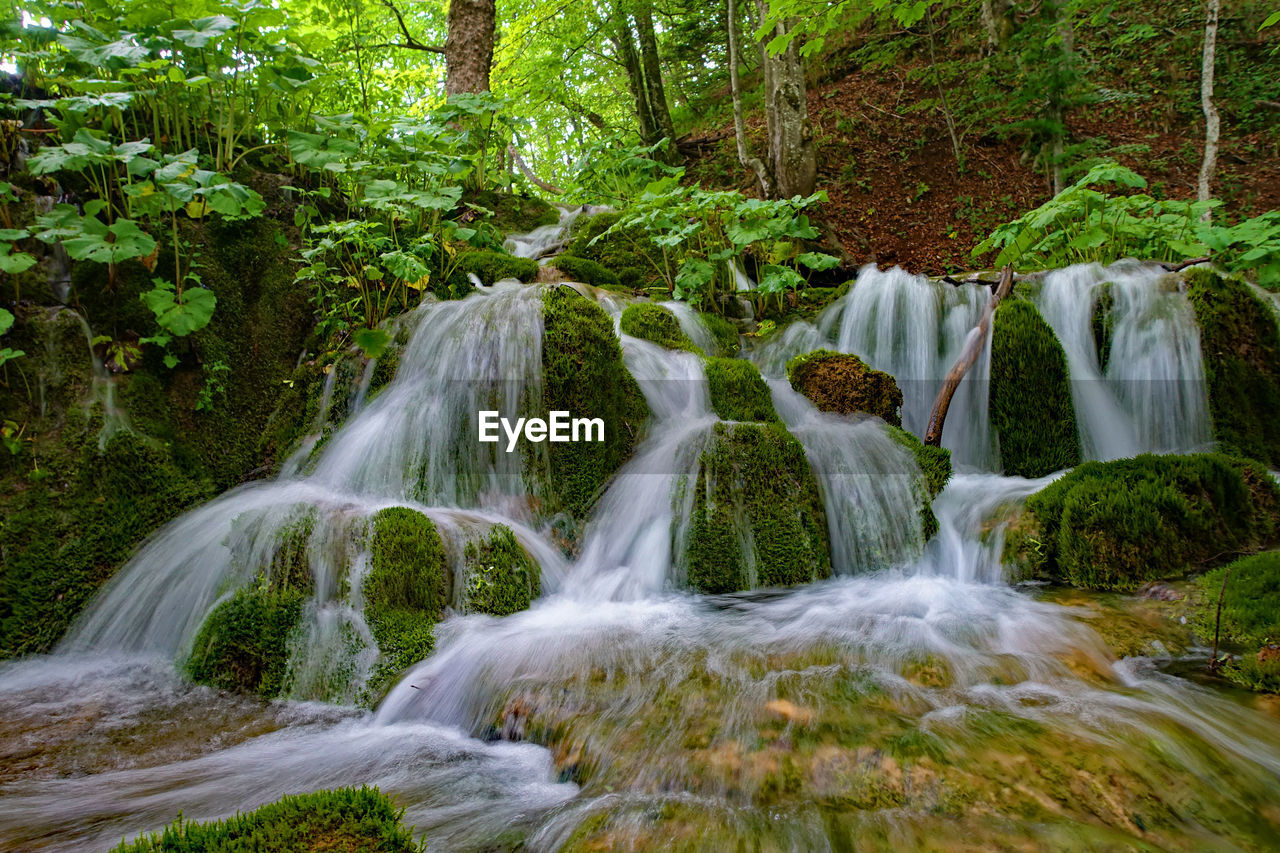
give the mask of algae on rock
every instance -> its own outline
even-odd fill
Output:
[[[716,423],[702,453],[696,481],[687,485],[694,489],[692,514],[680,559],[689,588],[706,593],[728,593],[752,588],[801,584],[831,576],[830,550],[825,511],[818,485],[799,442],[779,424]]]

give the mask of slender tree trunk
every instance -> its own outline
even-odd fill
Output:
[[[1203,157],[1198,183],[1198,201],[1208,201],[1211,196],[1211,184],[1215,173],[1220,128],[1219,115],[1213,101],[1216,43],[1220,5],[1220,0],[1208,0],[1202,60],[1201,91],[1201,103],[1206,121],[1206,132]],[[1211,212],[1206,210],[1202,220],[1210,222]]]
[[[730,79],[737,153],[741,164],[755,175],[762,197],[771,198],[773,185],[772,176],[764,162],[752,154],[746,137],[740,85],[737,10],[736,0],[727,0],[727,30]]]
[[[447,15],[447,36],[445,45],[446,73],[445,89],[447,95],[484,92],[490,90],[490,74],[495,40],[496,20],[495,0],[451,0]]]
[[[641,69],[643,73],[644,88],[657,133],[669,140],[666,159],[676,163],[680,158],[675,146],[675,131],[667,102],[652,17],[652,7],[649,0],[642,0],[634,14],[640,49]]]
[[[776,196],[782,198],[812,193],[816,180],[816,154],[812,138],[812,129],[807,112],[806,89],[803,64],[794,40],[783,53],[772,57],[762,46],[765,82],[765,99],[769,141],[769,160],[774,179]],[[768,12],[767,0],[756,0],[757,11],[762,21],[766,19]],[[787,21],[779,21],[774,30],[774,35],[785,35],[791,27]]]
[[[639,53],[636,47],[627,13],[620,5],[615,5],[613,11],[614,32],[612,40],[625,69],[639,124],[641,137],[645,144],[652,145],[662,138],[657,120],[653,113],[645,81],[645,76]]]
[[[1002,51],[1006,45],[1013,29],[1012,13],[1013,7],[1011,0],[982,0],[981,7],[981,18],[987,37],[987,48],[990,53],[996,53]]]
[[[1064,173],[1065,159],[1065,146],[1067,134],[1066,120],[1067,100],[1074,61],[1074,23],[1067,3],[1060,0],[1046,1],[1045,11],[1053,16],[1059,41],[1059,50],[1057,60],[1060,64],[1050,86],[1047,116],[1053,129],[1050,145],[1053,192],[1055,196],[1061,193],[1065,187]]]

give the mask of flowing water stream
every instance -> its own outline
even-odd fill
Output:
[[[541,394],[540,288],[503,282],[459,302],[428,303],[410,317],[395,379],[366,402],[367,381],[344,424],[320,424],[276,480],[244,485],[181,517],[150,539],[99,596],[55,654],[0,668],[0,719],[7,769],[0,777],[0,849],[97,849],[174,819],[219,817],[293,793],[369,782],[394,795],[434,850],[722,849],[745,838],[762,850],[821,850],[935,847],[1261,849],[1279,836],[1280,733],[1273,708],[1170,675],[1151,658],[1116,659],[1104,641],[1097,610],[1053,603],[1006,582],[999,558],[1010,509],[1047,482],[1000,476],[983,405],[985,358],[954,404],[949,441],[962,467],[933,505],[941,530],[926,546],[921,540],[913,457],[876,420],[823,415],[781,380],[787,356],[824,346],[857,353],[903,385],[905,426],[916,429],[990,291],[867,268],[847,296],[810,324],[795,324],[751,354],[769,380],[778,415],[803,446],[825,500],[835,577],[800,588],[703,597],[679,591],[681,554],[702,454],[715,424],[700,358],[620,334],[624,356],[653,413],[643,440],[597,502],[575,560],[565,559],[535,509],[538,456],[473,441],[477,408],[523,411]],[[407,672],[372,712],[355,706],[376,652],[358,601],[339,594],[339,566],[350,566],[354,588],[368,559],[358,529],[386,506],[413,506],[433,518],[455,562],[467,537],[500,521],[543,567],[543,593],[531,609],[503,618],[455,615],[436,626],[436,652]],[[1190,449],[1208,440],[1201,400],[1188,385],[1201,368],[1184,307],[1142,270],[1108,271],[1116,305],[1111,362],[1105,369],[1073,352],[1085,332],[1069,293],[1094,292],[1102,273],[1072,269],[1049,275],[1035,298],[1066,347],[1077,389],[1082,436],[1093,457],[1135,448]],[[315,583],[285,702],[259,703],[186,683],[175,671],[206,614],[269,563],[282,533],[307,518],[306,557]],[[686,305],[670,305],[693,340],[709,347],[712,337]],[[563,238],[554,229],[514,241],[534,257]],[[1153,403],[1169,382],[1178,390],[1176,422]],[[583,287],[616,320],[627,300]],[[1109,444],[1105,418],[1125,424],[1132,445]],[[349,675],[338,688],[324,675],[338,668]]]

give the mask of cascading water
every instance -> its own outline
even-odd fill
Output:
[[[825,502],[836,579],[793,589],[695,597],[672,586],[702,455],[715,422],[700,358],[622,335],[624,359],[653,413],[640,444],[597,501],[576,559],[568,564],[532,512],[523,467],[539,461],[472,441],[477,407],[523,412],[541,390],[540,290],[503,283],[460,302],[425,305],[413,319],[394,380],[370,399],[361,389],[344,425],[323,422],[334,383],[327,383],[314,437],[273,482],[245,485],[180,518],[147,543],[96,600],[56,655],[0,669],[0,729],[24,741],[59,741],[49,765],[0,776],[0,846],[28,849],[101,847],[173,819],[223,816],[293,792],[371,782],[395,796],[435,850],[482,850],[517,842],[532,850],[759,845],[763,849],[839,849],[855,837],[867,848],[993,845],[1207,847],[1268,838],[1276,819],[1259,809],[1280,777],[1280,737],[1264,716],[1230,698],[1164,674],[1144,659],[1116,661],[1079,608],[1057,606],[1006,584],[999,557],[1009,511],[1046,482],[961,472],[934,503],[940,533],[922,546],[915,461],[878,420],[820,414],[781,379],[787,356],[833,342],[902,381],[907,425],[917,425],[989,292],[865,269],[847,297],[812,324],[796,324],[755,353],[782,421],[802,445]],[[476,531],[504,522],[543,569],[543,595],[530,609],[502,618],[454,615],[436,626],[436,651],[405,674],[372,714],[302,701],[262,705],[186,684],[172,672],[205,615],[230,592],[272,565],[283,534],[301,530],[314,590],[290,666],[293,697],[352,703],[359,677],[334,692],[327,673],[369,669],[373,652],[357,594],[343,599],[339,587],[358,589],[369,559],[360,532],[373,512],[398,504],[428,513],[453,557]],[[955,455],[975,467],[989,466],[984,407],[956,398]],[[690,339],[710,352],[713,340],[692,310],[671,305]],[[625,299],[581,288],[617,319]],[[1136,358],[1141,344],[1122,342],[1118,307],[1114,343]],[[1146,404],[1126,396],[1135,418]]]
[[[1205,449],[1212,440],[1198,329],[1191,305],[1178,287],[1179,279],[1159,267],[1129,261],[1103,267],[1097,264],[1078,265],[1047,273],[1034,298],[1038,308],[1053,329],[1067,357],[1084,458],[1105,460],[1132,456],[1144,452],[1187,452]],[[1107,358],[1100,364],[1099,346],[1104,340]]]

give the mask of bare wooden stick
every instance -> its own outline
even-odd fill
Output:
[[[978,358],[984,347],[995,310],[999,302],[1011,291],[1014,279],[1012,266],[1005,266],[992,298],[988,303],[966,347],[948,373],[932,408],[924,441],[927,445],[940,446],[943,428],[951,400],[959,384]]]
[[[1208,256],[1186,260],[1179,263],[1162,263],[1159,265],[1169,272],[1178,272],[1195,265],[1208,262],[1211,260]]]
[[[542,180],[535,174],[527,164],[516,147],[513,145],[508,145],[508,153],[514,163],[530,182],[534,184],[546,192],[558,195],[563,191],[558,187]]]

